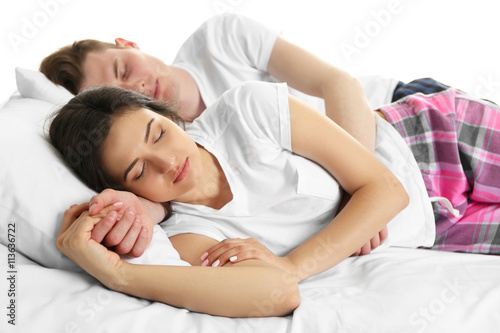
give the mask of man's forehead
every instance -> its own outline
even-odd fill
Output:
[[[113,76],[113,62],[115,61],[116,55],[109,51],[113,49],[109,49],[100,52],[96,51],[92,51],[88,53],[83,63],[83,72],[82,89],[88,88],[92,86],[106,84],[112,82]]]

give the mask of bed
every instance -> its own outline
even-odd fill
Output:
[[[301,304],[291,316],[249,319],[241,318],[233,319],[196,313],[159,303],[133,297],[109,290],[79,268],[57,251],[55,241],[64,210],[72,204],[87,201],[94,193],[83,185],[66,166],[44,136],[50,114],[71,97],[67,91],[52,84],[36,71],[17,68],[16,73],[18,91],[0,108],[0,264],[3,275],[0,281],[1,309],[0,332],[271,332],[275,333],[308,332],[357,332],[497,332],[500,325],[498,310],[500,303],[500,257],[494,256],[440,252],[408,247],[384,245],[367,256],[349,258],[330,270],[306,280],[300,284]],[[161,229],[157,228],[150,248],[142,258],[130,260],[135,263],[183,264]],[[373,107],[385,102],[394,83],[391,79],[372,77],[362,81]],[[261,307],[273,306],[270,301]]]

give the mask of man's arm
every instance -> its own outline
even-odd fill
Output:
[[[268,65],[268,72],[279,80],[286,82],[291,87],[304,93],[324,99],[326,111],[326,115],[371,151],[374,151],[375,141],[375,116],[369,105],[361,85],[358,81],[346,72],[326,62],[314,55],[278,36],[273,48]]]

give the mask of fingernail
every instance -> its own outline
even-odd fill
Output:
[[[71,208],[73,208],[78,205],[76,204],[74,204],[69,207]]]
[[[232,256],[232,258],[231,256],[229,260],[232,262],[235,262],[233,261],[237,260],[237,256]]]
[[[131,208],[127,210],[129,214],[134,215],[135,215],[135,213],[133,209]]]
[[[208,252],[206,252],[201,256],[200,260],[203,261],[208,257]]]
[[[89,214],[91,212],[93,208],[98,204],[94,202],[94,203],[91,204],[89,208]]]
[[[135,222],[136,223],[137,223],[141,224],[142,220],[141,221],[140,217],[136,217]]]
[[[122,206],[123,204],[123,202],[117,202],[113,204],[113,206],[118,207],[118,206]]]
[[[218,260],[212,264],[212,267],[217,267],[219,265],[220,261],[221,260]]]
[[[208,259],[206,259],[202,264],[201,266],[208,266]]]

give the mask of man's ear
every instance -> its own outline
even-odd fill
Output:
[[[127,40],[123,38],[115,38],[115,44],[118,46],[125,47],[129,47],[139,49],[138,45],[135,43],[131,41]]]

